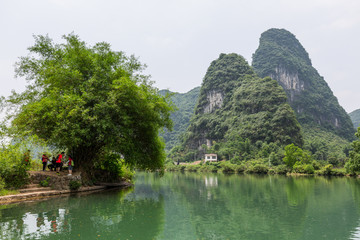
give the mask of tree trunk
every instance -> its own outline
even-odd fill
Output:
[[[94,147],[82,147],[80,146],[73,150],[72,152],[75,165],[75,169],[79,171],[81,175],[83,185],[92,185],[93,181],[95,180],[94,177],[95,170],[94,166],[99,156],[100,148]]]

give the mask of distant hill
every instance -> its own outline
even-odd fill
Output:
[[[164,138],[166,146],[165,148],[167,152],[172,149],[176,145],[180,143],[180,137],[186,130],[189,125],[190,119],[194,112],[194,108],[198,100],[199,93],[200,91],[200,87],[197,87],[186,93],[180,93],[172,92],[168,90],[162,90],[158,93],[163,95],[168,94],[172,94],[171,98],[173,102],[178,109],[173,113],[171,114],[171,118],[174,124],[173,131],[170,132],[166,130],[164,131],[166,132],[159,134]]]
[[[352,121],[354,127],[356,130],[359,126],[360,122],[360,109],[354,111],[350,113],[349,114],[349,115]]]
[[[292,33],[284,29],[271,29],[261,34],[260,43],[258,48],[253,56],[253,60],[252,64],[256,73],[261,77],[269,76],[274,79],[276,79],[286,92],[291,106],[294,110],[298,120],[303,128],[311,131],[319,129],[333,133],[344,139],[350,140],[354,140],[354,130],[350,118],[345,111],[339,104],[337,99],[323,78],[312,65],[311,61],[308,54],[304,48]]]
[[[234,54],[220,54],[219,58],[212,62],[207,71],[202,84],[198,101],[195,109],[195,113],[184,136],[182,144],[172,151],[173,156],[179,156],[187,161],[201,158],[205,151],[217,152],[222,159],[236,158],[240,160],[259,154],[263,157],[267,157],[271,152],[275,152],[287,144],[294,143],[301,146],[303,142],[300,130],[300,126],[296,119],[293,111],[287,102],[287,98],[285,92],[277,82],[268,77],[263,79],[258,77],[242,56]]]

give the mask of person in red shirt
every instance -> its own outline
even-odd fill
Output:
[[[43,171],[45,171],[47,164],[47,163],[49,159],[46,154],[45,152],[42,156]]]
[[[60,174],[60,169],[63,159],[65,152],[60,152],[62,153],[58,155],[56,161],[56,168],[57,174]]]
[[[25,152],[23,157],[24,163],[26,166],[29,166],[30,162],[30,150],[26,151],[28,152]]]

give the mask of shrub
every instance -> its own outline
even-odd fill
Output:
[[[319,170],[321,167],[321,165],[318,161],[314,160],[312,161],[312,165],[314,169],[315,170]]]
[[[224,173],[234,173],[235,171],[235,169],[236,165],[234,164],[232,164],[228,162],[221,162],[220,167],[221,167],[221,171]]]
[[[311,174],[313,174],[315,171],[314,167],[312,167],[314,166],[310,164],[306,164],[305,166],[304,164],[304,173]]]
[[[339,169],[333,169],[332,171],[332,175],[337,176],[345,176],[346,174],[346,170],[343,168]]]
[[[333,165],[331,164],[327,164],[329,165],[324,166],[324,169],[323,167],[325,175],[331,175],[331,174],[333,170],[331,169],[333,169]]]
[[[256,164],[253,166],[249,166],[249,167],[246,171],[247,173],[251,173],[264,174],[268,173],[269,169],[268,166],[267,166],[263,164]]]
[[[49,185],[50,177],[47,177],[47,178],[39,182],[41,183],[39,185],[43,187],[48,187]]]
[[[16,144],[17,145],[11,145],[4,147],[0,152],[0,176],[5,183],[5,188],[18,188],[26,184],[28,179],[28,175],[26,171],[28,167],[24,163],[23,158],[23,154],[20,149],[20,146]]]
[[[77,190],[81,187],[81,183],[78,181],[73,180],[69,182],[69,186],[70,190]]]
[[[333,171],[333,165],[331,164],[329,164],[325,166],[324,167],[317,171],[316,170],[316,174],[321,175],[332,175]]]
[[[299,162],[297,162],[293,165],[293,169],[292,171],[296,173],[305,173],[304,166],[304,165]]]
[[[192,172],[197,172],[199,170],[200,166],[201,165],[187,165],[186,168],[187,171]]]
[[[280,175],[285,175],[289,172],[289,168],[285,165],[279,165],[275,167],[275,172]]]
[[[236,165],[235,168],[235,172],[240,173],[242,173],[246,171],[246,166],[242,164],[240,165]]]
[[[5,183],[4,178],[3,180],[0,176],[0,191],[2,191],[5,187]]]
[[[200,169],[199,170],[199,171],[206,172],[216,172],[218,171],[218,167],[214,165],[210,164],[205,164],[203,165],[202,165]]]

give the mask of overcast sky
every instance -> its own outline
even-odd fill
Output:
[[[237,53],[243,56],[251,63],[253,54],[258,46],[261,33],[270,28],[284,28],[293,33],[308,52],[314,66],[327,82],[343,107],[348,113],[360,107],[359,55],[360,51],[360,0],[204,0],[55,0],[0,0],[0,29],[1,33],[0,44],[0,95],[8,96],[12,89],[22,91],[25,83],[22,79],[14,79],[14,64],[20,56],[24,56],[28,53],[27,48],[34,43],[33,35],[48,35],[56,42],[62,42],[61,36],[73,32],[90,45],[104,41],[111,44],[113,50],[121,51],[138,56],[141,62],[148,65],[146,73],[151,75],[156,87],[178,92],[186,92],[200,85],[210,63],[218,57],[220,53]]]

